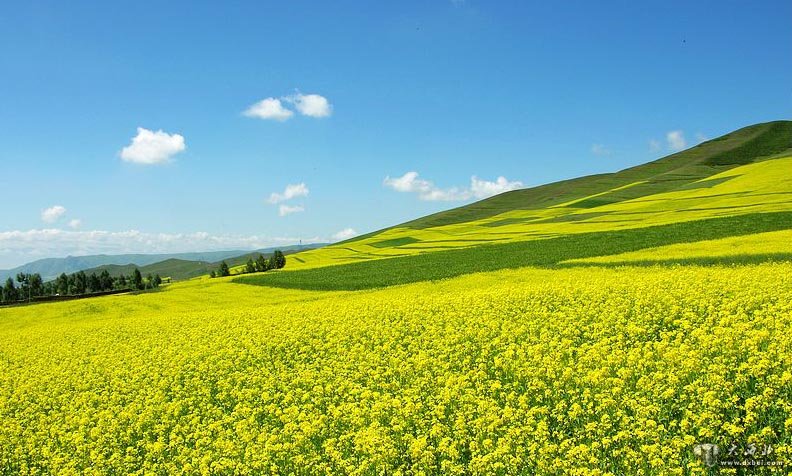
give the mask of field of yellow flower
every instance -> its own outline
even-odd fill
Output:
[[[577,474],[708,474],[691,449],[697,443],[774,445],[773,459],[789,462],[792,448],[792,262],[738,266],[682,266],[506,270],[377,290],[346,292],[317,292],[248,286],[219,279],[179,283],[159,293],[91,299],[0,310],[0,474],[446,474],[450,475]]]

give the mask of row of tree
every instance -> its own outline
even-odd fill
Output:
[[[249,258],[245,266],[238,274],[242,274],[268,271],[272,269],[280,269],[284,267],[286,262],[285,255],[279,250],[275,250],[272,255],[268,258],[260,254],[255,259]],[[229,276],[231,273],[229,266],[225,261],[222,261],[217,271],[213,271],[209,274],[211,278]]]
[[[16,280],[9,277],[0,291],[0,302],[5,304],[28,301],[32,301],[38,298],[58,296],[81,296],[111,291],[152,289],[159,287],[162,283],[161,277],[157,274],[153,276],[149,274],[145,279],[136,267],[132,274],[128,276],[122,275],[114,278],[106,269],[99,273],[86,274],[83,270],[69,275],[64,273],[54,280],[44,282],[40,274],[17,273]]]

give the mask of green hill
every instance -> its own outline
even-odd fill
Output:
[[[580,260],[665,246],[792,229],[792,121],[778,121],[747,127],[692,148],[649,163],[610,174],[584,177],[510,192],[455,209],[425,217],[317,250],[297,254],[287,272],[239,279],[244,283],[310,289],[358,289],[450,277],[472,272],[524,266],[561,266],[568,260]],[[725,253],[718,261],[754,262],[769,259],[788,259],[791,249],[783,247],[747,256]]]
[[[592,175],[504,193],[478,202],[427,216],[405,223],[399,226],[419,229],[472,221],[493,216],[510,210],[544,208],[594,195],[598,197],[576,203],[578,207],[589,208],[657,193],[680,189],[729,169],[792,151],[792,121],[775,121],[746,127],[680,152],[651,162],[610,174]],[[613,190],[640,181],[640,185],[621,190]]]

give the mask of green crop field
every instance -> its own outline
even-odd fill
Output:
[[[515,191],[319,249],[288,255],[285,269],[229,278],[200,277],[168,285],[156,292],[0,308],[0,474],[122,474],[597,475],[712,475],[692,451],[697,443],[773,445],[772,460],[792,463],[792,122],[783,121],[752,126],[651,163],[619,172]],[[721,469],[719,474],[742,474],[736,469]]]

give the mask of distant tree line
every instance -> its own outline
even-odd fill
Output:
[[[152,289],[159,287],[162,283],[161,277],[157,274],[153,276],[149,274],[144,278],[136,267],[130,276],[121,275],[114,278],[106,269],[99,273],[86,274],[84,270],[68,275],[63,273],[57,278],[51,281],[44,282],[40,274],[17,273],[15,280],[10,276],[0,290],[0,302],[7,304],[19,302],[27,302],[46,297],[63,296],[83,296],[111,291],[126,291]]]
[[[283,253],[279,250],[275,250],[272,255],[268,258],[260,253],[255,259],[249,258],[244,268],[235,274],[244,274],[268,271],[274,269],[282,269],[285,265],[286,259]],[[226,261],[222,261],[217,271],[213,270],[210,274],[211,278],[228,276],[232,274]]]

